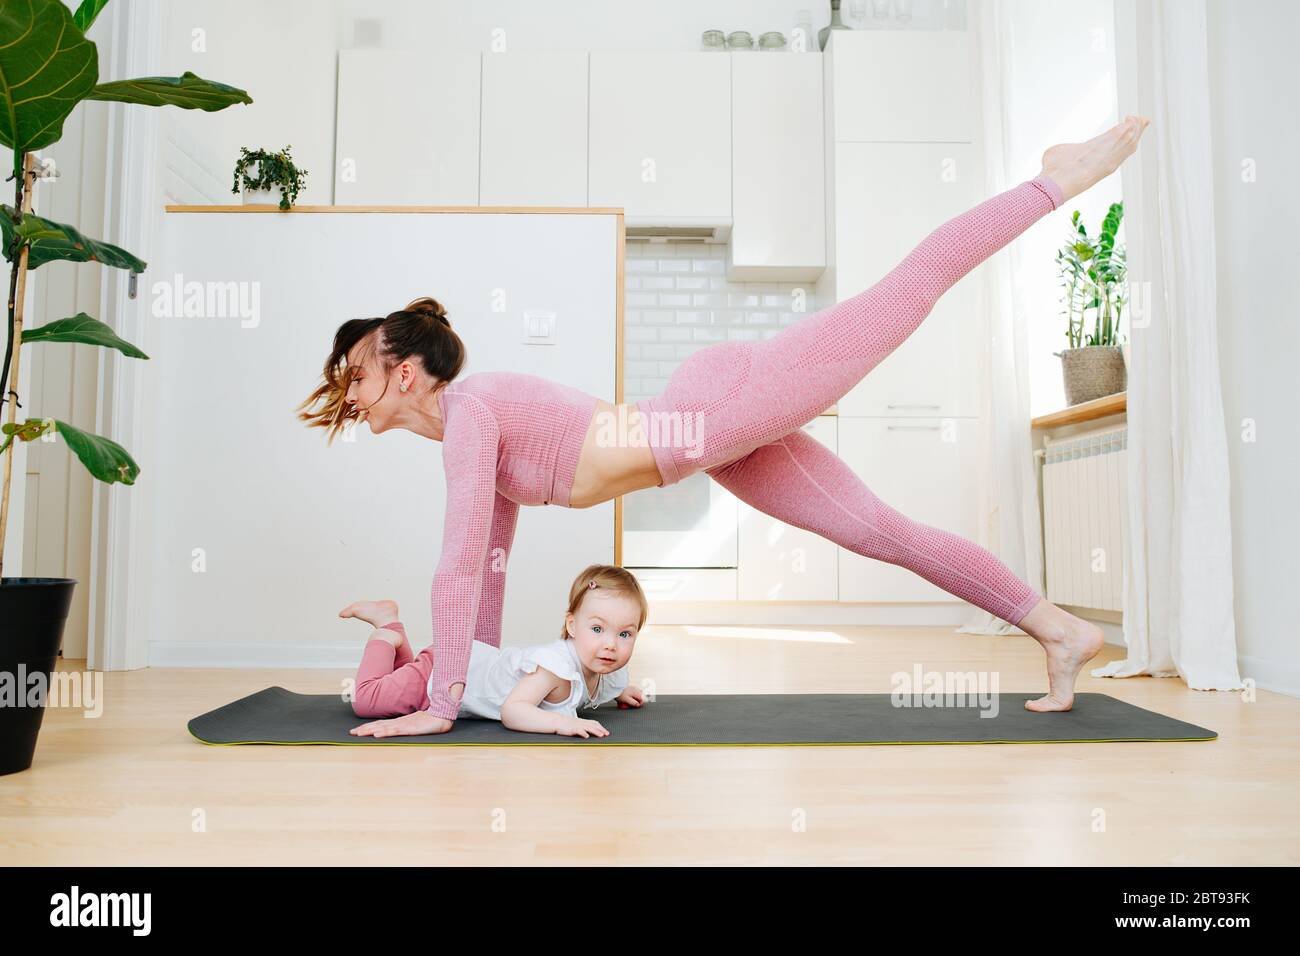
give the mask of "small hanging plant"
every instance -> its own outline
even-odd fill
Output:
[[[241,155],[235,166],[232,192],[240,193],[242,187],[251,190],[273,190],[278,186],[281,194],[279,205],[280,210],[288,210],[295,201],[308,171],[299,169],[293,161],[290,154],[291,146],[286,145],[282,151],[274,152],[261,149],[251,151],[246,147],[241,147]],[[248,174],[248,166],[257,162],[257,175]]]

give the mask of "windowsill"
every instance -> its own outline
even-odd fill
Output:
[[[1059,411],[1036,417],[1031,420],[1031,429],[1043,429],[1075,424],[1126,412],[1127,404],[1127,391],[1106,396],[1084,403],[1068,407]]]

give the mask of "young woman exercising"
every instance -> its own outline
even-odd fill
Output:
[[[765,341],[718,343],[695,352],[677,368],[661,396],[618,407],[567,385],[520,373],[478,372],[458,381],[466,351],[437,301],[425,297],[383,318],[348,320],[338,329],[321,384],[302,406],[301,418],[334,436],[350,421],[366,421],[374,433],[400,427],[442,443],[448,494],[442,551],[433,581],[434,661],[429,709],[368,725],[378,735],[444,733],[455,725],[473,639],[499,645],[505,569],[520,504],[584,508],[642,488],[670,485],[702,469],[743,501],[793,526],[811,530],[856,553],[908,568],[945,590],[1023,629],[1045,649],[1050,692],[1024,706],[1033,711],[1070,710],[1077,673],[1103,645],[1101,629],[1049,603],[990,552],[956,535],[912,521],[880,500],[840,459],[800,428],[836,402],[913,332],[948,288],[1042,217],[1114,171],[1135,148],[1149,121],[1132,116],[1092,140],[1048,148],[1041,173],[939,226],[880,281],[860,294],[808,316]],[[629,426],[611,439],[612,422]]]

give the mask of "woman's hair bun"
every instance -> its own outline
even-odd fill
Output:
[[[431,297],[426,296],[415,299],[405,307],[404,311],[415,312],[437,319],[450,328],[450,323],[447,317],[447,311],[438,301]]]

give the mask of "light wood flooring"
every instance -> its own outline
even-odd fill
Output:
[[[1300,859],[1300,700],[1263,691],[1249,704],[1237,692],[1192,692],[1180,679],[1081,679],[1075,690],[1100,692],[1218,731],[1213,742],[803,747],[461,747],[207,746],[186,732],[187,719],[275,683],[304,693],[336,693],[344,672],[314,669],[153,669],[105,674],[103,716],[86,720],[78,709],[48,708],[32,769],[0,778],[0,863],[8,865],[202,865],[773,864],[1296,865]],[[897,670],[996,670],[1002,692],[1046,690],[1041,650],[1024,635],[989,637],[925,627],[692,628],[661,626],[644,630],[630,668],[634,682],[653,675],[659,693],[887,693]],[[1123,654],[1109,644],[1090,668]]]

